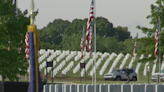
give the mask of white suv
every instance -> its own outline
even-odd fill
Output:
[[[115,69],[110,73],[106,73],[104,76],[104,80],[117,80],[118,81],[123,80],[127,80],[127,76],[125,71],[127,70],[123,68],[124,69]],[[134,69],[129,69],[130,76],[130,80],[135,81],[137,81],[137,74]]]
[[[154,81],[158,80],[157,79],[157,75],[160,75],[160,80],[163,81],[164,81],[164,69],[159,72],[161,73],[156,73],[152,74],[151,80]]]

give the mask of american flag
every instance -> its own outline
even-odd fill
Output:
[[[138,35],[138,31],[137,33],[136,40],[134,46],[133,55],[133,59],[135,56],[135,52],[137,44]]]
[[[25,50],[26,55],[25,58],[29,58],[29,33],[26,33],[25,40],[26,49]]]
[[[155,34],[155,49],[154,53],[155,59],[158,52],[158,41],[159,31],[160,25],[160,21],[158,20],[157,28]]]
[[[91,26],[92,28],[92,22],[94,17],[93,10],[93,5],[94,7],[93,3],[94,5],[93,0],[91,2],[90,11],[90,15],[87,22],[87,28],[86,35],[85,44],[84,53],[86,53],[88,43],[89,39],[89,34],[90,36],[90,45],[89,50],[91,53],[91,43],[92,37],[92,33],[91,28],[92,30]]]
[[[81,60],[83,57],[83,49],[84,37],[85,31],[83,30],[81,41],[80,45],[81,49]]]
[[[91,50],[92,44],[92,26],[90,27],[89,40],[89,46],[90,58],[91,56],[91,52],[92,54]]]
[[[16,16],[17,18],[19,13],[18,10],[18,4],[17,0],[13,0],[12,6],[13,5],[14,5],[16,6],[15,10]]]
[[[12,50],[10,49],[12,48],[8,47],[8,51]]]

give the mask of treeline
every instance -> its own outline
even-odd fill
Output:
[[[48,49],[61,50],[65,50],[80,51],[80,43],[82,35],[83,29],[84,26],[86,29],[87,18],[83,20],[81,19],[75,19],[71,22],[67,20],[57,19],[56,19],[52,22],[51,22],[45,27],[39,31],[40,37],[41,50],[42,49]],[[134,42],[135,40],[131,38],[130,32],[129,32],[127,27],[123,27],[119,26],[118,27],[114,27],[112,23],[110,22],[105,18],[101,17],[97,17],[96,20],[96,34],[97,44],[96,42],[97,47],[97,51],[103,52],[107,52],[112,53],[110,52],[120,53],[124,53],[124,54],[128,53],[132,54],[134,46]]]

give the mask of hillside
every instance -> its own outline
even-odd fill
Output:
[[[93,57],[95,57],[95,54],[93,53],[92,57],[88,57],[90,56],[86,54],[82,60],[80,59],[81,53],[80,51],[72,51],[66,50],[68,51],[62,50],[64,51],[58,50],[54,51],[49,49],[46,51],[44,49],[40,50],[40,56],[39,58],[40,68],[42,72],[42,74],[45,74],[45,71],[46,61],[51,62],[49,61],[53,61],[54,65],[53,72],[53,77],[56,78],[79,78],[80,72],[79,62],[85,62],[86,64],[86,76],[87,78],[91,78],[94,71],[92,69]],[[126,65],[130,67],[128,68],[132,68],[135,69],[136,73],[139,74],[139,78],[142,77],[146,78],[147,74],[146,69],[148,62],[144,63],[140,62],[137,61],[140,59],[142,59],[143,55],[139,56],[137,56],[137,54],[135,59],[132,59],[132,56],[129,54],[128,53],[124,55],[124,54],[121,53],[117,54],[113,52],[113,53],[106,53],[97,52],[96,61],[96,69],[97,78],[99,79],[103,79],[104,74],[110,72],[114,68],[124,68]],[[152,61],[149,61],[150,68],[150,72],[151,74],[156,72],[158,71],[158,67],[157,62],[153,64]],[[82,69],[81,72],[81,77],[84,77],[85,71],[84,73],[84,69]],[[48,68],[48,73],[50,77],[51,74],[51,68]],[[164,69],[164,63],[162,63],[161,69]],[[64,74],[64,76],[60,75],[63,74]]]

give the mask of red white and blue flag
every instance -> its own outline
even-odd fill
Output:
[[[92,47],[91,49],[92,45],[92,31],[93,29],[91,25],[90,29],[89,38],[89,48],[90,58],[91,56],[92,51],[91,53],[92,49]]]
[[[85,54],[87,49],[88,43],[89,41],[89,47],[90,57],[91,55],[91,51],[92,37],[92,26],[93,22],[92,24],[94,16],[93,11],[93,7],[94,5],[93,0],[91,2],[90,11],[90,15],[87,22],[87,29],[86,34],[85,45],[84,52]],[[90,39],[89,40],[89,38],[90,38]]]
[[[135,53],[137,44],[138,35],[138,31],[137,33],[136,40],[134,46],[133,55],[133,59],[135,57]]]
[[[158,37],[160,33],[159,34],[160,24],[160,20],[158,20],[157,28],[155,34],[155,49],[154,54],[155,58],[156,58],[158,51]]]
[[[28,60],[29,56],[29,33],[27,32],[25,36],[25,46],[26,44],[25,53],[26,53],[25,58],[27,58]]]
[[[81,48],[81,60],[83,57],[83,49],[84,37],[85,32],[84,29],[82,34],[80,46]]]

